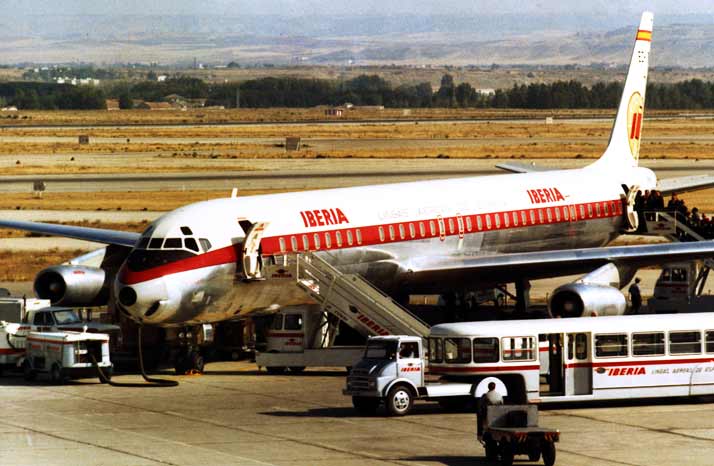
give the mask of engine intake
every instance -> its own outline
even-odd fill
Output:
[[[99,306],[108,304],[109,292],[109,287],[107,283],[105,270],[97,267],[92,267],[72,265],[61,265],[47,268],[38,273],[34,282],[34,289],[37,296],[43,299],[49,299],[53,305],[76,306]]]
[[[549,301],[549,311],[553,317],[578,317],[620,315],[626,312],[626,299],[620,290],[606,285],[574,283],[559,286],[553,293]]]

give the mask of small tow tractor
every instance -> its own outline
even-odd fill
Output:
[[[105,334],[67,331],[68,332],[31,332],[27,335],[25,356],[21,363],[25,379],[30,382],[35,379],[38,373],[47,373],[52,383],[59,384],[63,383],[69,378],[93,377],[98,375],[94,364],[102,369],[108,381],[114,369],[109,356],[109,336]]]
[[[483,434],[479,440],[484,446],[487,458],[492,461],[500,460],[500,464],[504,466],[512,466],[515,455],[528,455],[529,461],[537,461],[542,457],[545,466],[553,466],[556,458],[556,450],[555,443],[559,441],[559,431],[538,426],[538,408],[534,405],[497,405],[487,407],[486,422]]]

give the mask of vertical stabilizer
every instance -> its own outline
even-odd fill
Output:
[[[643,12],[636,36],[636,39],[623,92],[607,149],[600,159],[593,166],[606,167],[634,167],[638,164],[648,71],[648,66],[653,24],[653,14],[649,12]]]

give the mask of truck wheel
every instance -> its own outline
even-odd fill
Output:
[[[397,385],[389,390],[385,403],[389,414],[395,416],[402,416],[408,414],[413,405],[413,397],[410,389],[403,385]]]
[[[190,363],[191,367],[189,368],[201,373],[203,373],[205,366],[205,361],[202,355],[199,352],[195,351],[190,354]]]
[[[512,466],[514,458],[514,454],[513,447],[510,441],[500,441],[501,466]]]
[[[270,374],[279,375],[277,374],[282,374],[286,371],[286,367],[278,366],[272,366],[270,367],[266,367],[267,372]]]
[[[541,451],[543,459],[545,466],[553,466],[555,462],[556,458],[556,452],[555,443],[552,441],[543,441],[541,445]]]
[[[63,376],[61,365],[56,362],[51,366],[50,373],[50,379],[51,383],[59,385],[63,383],[64,379],[64,374]]]
[[[113,367],[106,367],[108,368],[102,370],[105,377],[104,378],[100,378],[100,382],[103,383],[108,383],[111,379],[113,375]]]
[[[364,397],[352,396],[352,402],[354,407],[360,415],[365,416],[372,416],[375,414],[380,403],[380,399],[372,397]]]
[[[498,446],[497,442],[490,437],[490,435],[484,435],[484,446],[487,460],[493,461],[497,460],[498,456]]]
[[[305,366],[290,366],[289,369],[291,373],[300,373],[304,371],[305,370]]]
[[[32,381],[36,379],[37,374],[32,368],[32,367],[31,363],[29,359],[26,359],[23,363],[23,375],[25,380],[28,381]]]

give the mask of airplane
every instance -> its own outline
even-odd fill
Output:
[[[636,191],[657,189],[666,194],[714,186],[714,177],[658,180],[653,170],[638,166],[653,20],[653,13],[644,12],[639,25],[622,96],[606,150],[596,162],[579,169],[541,171],[508,166],[510,174],[215,199],[183,206],[156,219],[142,234],[100,229],[0,219],[0,226],[103,243],[108,247],[40,272],[35,281],[35,292],[59,305],[115,304],[125,315],[141,324],[189,329],[194,326],[231,319],[254,312],[307,302],[305,293],[280,278],[263,275],[263,268],[278,258],[309,252],[319,255],[343,272],[357,273],[388,294],[399,298],[412,293],[443,293],[450,290],[488,288],[503,282],[514,283],[522,299],[529,280],[582,273],[586,276],[555,291],[550,302],[552,313],[562,315],[586,315],[624,312],[625,300],[619,289],[625,286],[639,267],[714,256],[713,241],[612,247],[606,246],[623,233],[636,231],[639,220],[633,204]]]

